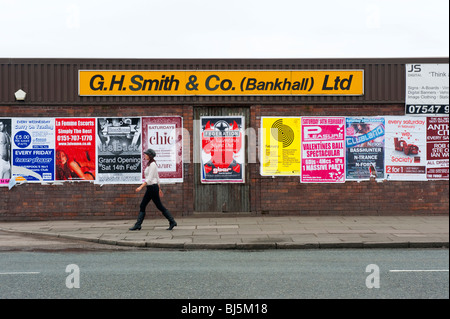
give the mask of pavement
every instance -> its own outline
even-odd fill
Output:
[[[165,219],[145,219],[141,231],[129,231],[128,228],[134,225],[135,220],[66,220],[10,222],[0,221],[0,230],[7,233],[24,235],[37,236],[54,239],[84,241],[99,244],[127,247],[192,250],[201,249],[241,249],[245,250],[272,249],[369,248],[449,248],[449,216],[276,216],[222,215],[206,217],[201,216],[181,217],[176,218],[178,226],[170,231],[166,230],[168,223]],[[0,245],[15,245],[14,238],[8,243],[6,237],[1,237]]]

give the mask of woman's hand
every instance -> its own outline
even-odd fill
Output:
[[[144,184],[140,185],[139,187],[137,187],[135,191],[138,192],[140,192],[144,186],[146,184]]]

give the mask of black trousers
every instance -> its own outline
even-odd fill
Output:
[[[169,222],[173,222],[174,220],[172,216],[168,210],[164,207],[161,201],[159,194],[159,187],[156,183],[152,185],[148,185],[146,189],[146,193],[145,193],[140,205],[140,212],[146,213],[145,212],[146,208],[150,201],[153,200],[158,210],[160,210],[163,214],[169,221]]]

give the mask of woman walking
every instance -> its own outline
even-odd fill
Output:
[[[162,213],[166,217],[169,222],[169,228],[166,230],[172,230],[177,224],[169,211],[162,205],[160,197],[162,196],[162,192],[159,186],[159,176],[156,163],[154,159],[157,153],[152,149],[147,149],[144,153],[144,157],[149,162],[144,172],[145,179],[143,183],[136,189],[136,193],[140,191],[146,186],[147,186],[146,192],[144,196],[140,205],[140,210],[136,224],[128,230],[140,230],[143,221],[145,217],[145,211],[146,207],[151,200],[153,200],[156,206]]]

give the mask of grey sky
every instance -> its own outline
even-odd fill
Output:
[[[0,57],[101,58],[254,58],[399,57],[449,57],[449,0],[443,0],[325,0],[305,1],[283,0],[272,1],[262,0],[229,0],[225,1],[205,0],[128,0],[124,1],[108,0],[0,0]]]

